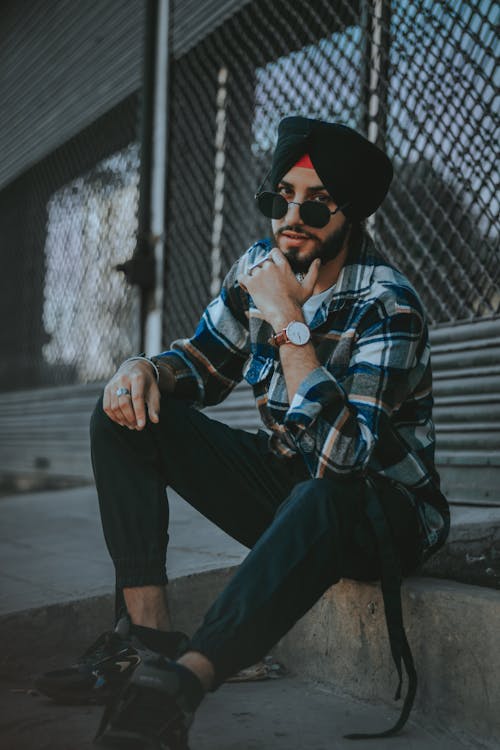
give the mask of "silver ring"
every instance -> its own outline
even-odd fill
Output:
[[[125,395],[131,396],[129,395],[131,395],[129,389],[128,389],[125,387],[121,387],[116,390],[116,396],[119,397]]]
[[[251,271],[261,266],[267,261],[273,263],[273,259],[269,257],[265,257],[265,258],[259,260],[252,264],[247,270],[247,274],[251,274]]]

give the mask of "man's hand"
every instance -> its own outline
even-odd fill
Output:
[[[248,291],[265,320],[273,326],[274,330],[278,330],[284,327],[293,319],[302,319],[302,306],[312,294],[318,277],[320,266],[319,258],[313,261],[302,283],[297,280],[284,254],[277,248],[273,248],[268,257],[260,264],[238,278],[240,285]]]
[[[126,426],[130,429],[142,430],[146,423],[146,406],[151,422],[159,423],[160,392],[153,369],[147,362],[136,360],[124,363],[104,388],[103,407],[108,417],[121,426]],[[120,388],[127,388],[131,395],[117,396],[116,391]]]

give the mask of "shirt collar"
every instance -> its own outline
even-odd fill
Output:
[[[336,283],[332,300],[356,296],[364,296],[370,289],[375,268],[379,259],[373,241],[365,231],[360,242],[357,247],[351,249],[345,264],[342,268]]]

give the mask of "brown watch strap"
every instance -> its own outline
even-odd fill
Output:
[[[286,329],[282,329],[282,330],[276,333],[271,339],[273,344],[278,347],[289,342],[289,340]]]

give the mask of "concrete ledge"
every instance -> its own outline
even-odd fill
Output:
[[[9,680],[18,676],[31,675],[75,659],[102,632],[111,628],[114,618],[114,594],[96,596],[0,615],[0,642],[4,645],[0,659],[0,679]],[[183,576],[171,581],[168,588],[170,606],[172,610],[174,627],[192,634],[202,620],[204,613],[232,575],[236,567],[231,567]]]
[[[75,659],[102,631],[109,630],[113,623],[114,595],[103,595],[5,614],[0,616],[0,641],[3,645],[0,663],[0,679],[10,680],[40,672]]]
[[[500,589],[500,508],[477,508],[456,506],[451,508],[451,529],[446,543],[441,550],[431,557],[424,567],[423,574],[483,586]]]
[[[419,713],[435,724],[455,727],[492,744],[500,742],[500,679],[500,650],[498,646],[500,615],[500,596],[493,590],[442,580],[415,578],[406,580],[403,586],[403,607],[407,633],[417,668],[419,684],[415,706]],[[390,653],[381,593],[378,585],[362,584],[346,580],[331,588],[314,607],[290,632],[281,642],[274,653],[300,674],[334,684],[343,692],[364,700],[379,700],[395,705],[392,700],[397,684],[397,677]]]
[[[493,590],[442,580],[415,578],[407,580],[403,587],[403,604],[408,637],[413,651],[419,678],[416,709],[425,722],[464,733],[492,748],[500,743],[500,679],[500,650],[498,646],[498,629],[500,621],[500,596]],[[296,674],[331,684],[340,692],[361,699],[396,705],[392,700],[397,680],[390,653],[379,585],[362,584],[346,580],[331,588],[312,609],[272,651]],[[9,644],[7,657],[3,656],[2,671],[4,675],[45,669],[48,657],[58,664],[75,655],[101,631],[108,628],[112,617],[112,596],[104,596],[0,617],[0,636],[4,644]],[[206,609],[231,576],[235,567],[177,578],[169,585],[169,598],[175,627],[192,633],[201,621]]]

